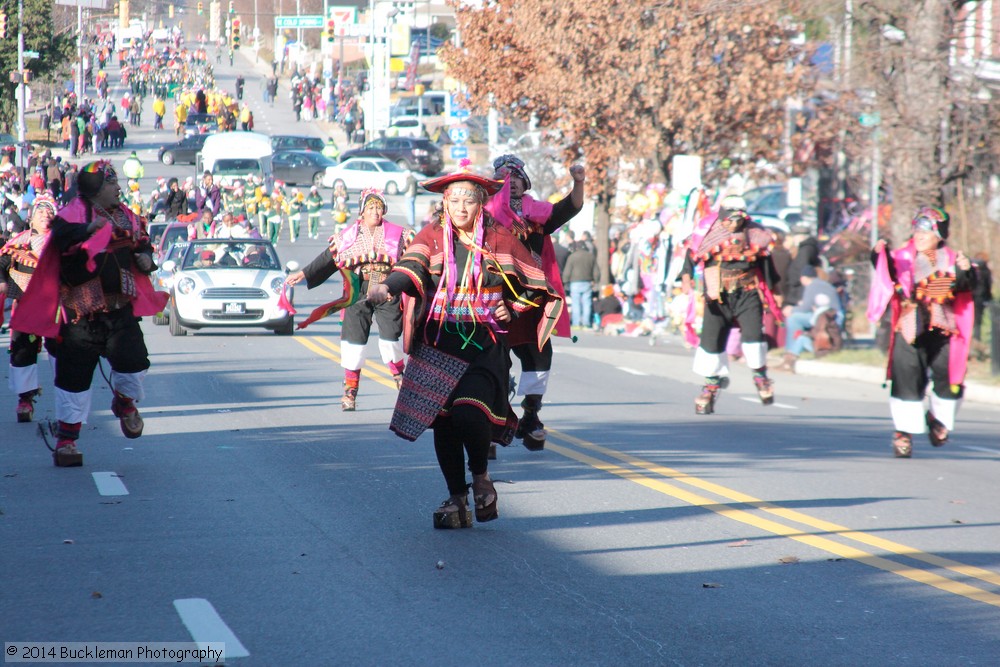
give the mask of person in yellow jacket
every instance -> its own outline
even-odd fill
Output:
[[[248,104],[244,102],[240,111],[239,118],[242,131],[249,131],[250,129],[251,113]]]
[[[163,120],[166,110],[166,104],[164,100],[160,95],[156,95],[152,108],[154,115],[154,129],[163,129]]]
[[[184,128],[188,114],[188,104],[179,103],[176,108],[174,113],[175,117],[175,132],[176,136],[183,136],[184,132]]]

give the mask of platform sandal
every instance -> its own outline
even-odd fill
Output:
[[[480,475],[474,475],[472,484],[476,521],[481,523],[497,519],[499,515],[497,507],[497,503],[498,497],[493,482],[489,478],[487,473]]]
[[[452,529],[472,527],[472,518],[468,506],[467,494],[465,495],[453,495],[441,503],[433,515],[433,524],[435,529]]]

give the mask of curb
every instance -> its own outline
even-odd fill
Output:
[[[881,367],[875,367],[863,365],[846,365],[810,360],[797,360],[795,367],[796,374],[817,377],[823,377],[861,381],[874,384],[883,384],[885,380],[885,369]],[[971,382],[965,384],[964,400],[1000,406],[1000,387],[995,387],[979,383]]]

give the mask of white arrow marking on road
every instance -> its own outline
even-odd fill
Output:
[[[247,657],[251,655],[222,619],[208,600],[199,598],[173,600],[173,604],[183,623],[200,649],[212,644],[225,643],[225,658]]]
[[[793,409],[791,410],[800,409],[796,406],[790,405],[776,402],[772,404],[774,408],[775,407],[786,409]],[[759,403],[761,399],[757,398],[741,396],[740,399],[751,403]]]
[[[639,371],[626,367],[616,367],[617,369],[630,374],[640,376],[645,376],[649,374]]]
[[[129,495],[128,491],[118,474],[114,472],[93,472],[92,475],[100,495],[105,496],[116,496]]]

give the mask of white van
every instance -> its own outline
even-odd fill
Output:
[[[206,171],[212,172],[215,181],[221,187],[232,187],[235,181],[240,180],[246,181],[253,176],[259,177],[268,191],[273,185],[272,151],[270,135],[253,132],[233,131],[208,135],[195,163],[198,178]]]

